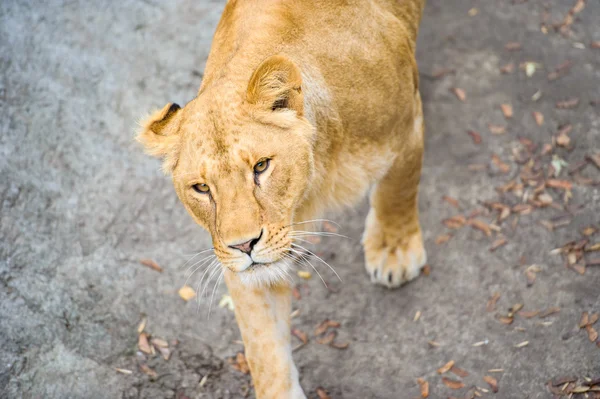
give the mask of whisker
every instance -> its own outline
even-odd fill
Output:
[[[330,265],[320,257],[311,251],[297,244],[293,244],[293,242],[291,245],[299,248],[306,251],[313,256],[314,256],[330,268],[332,272],[336,275],[339,280],[342,281],[341,277],[338,274],[332,266]]]
[[[287,234],[292,237],[297,236],[332,236],[344,238],[348,239],[352,239],[350,237],[336,233],[328,232],[322,232],[302,231],[293,231]]]
[[[214,248],[207,248],[209,249],[202,250],[194,254],[193,255],[188,261],[187,260],[183,266],[180,267],[182,268],[184,267],[199,255],[206,252],[214,250]]]
[[[215,293],[216,293],[217,287],[224,275],[224,271],[222,269],[221,272],[215,283],[213,287],[213,291],[211,297],[209,305],[209,309],[207,319],[210,319],[210,316],[213,302]]]
[[[194,263],[193,265],[189,266],[185,273],[187,274],[192,268],[199,264],[201,264],[206,261],[210,259],[212,259],[216,257],[216,255],[210,255]],[[201,266],[198,267],[202,267],[202,264]],[[193,272],[192,273],[193,275]]]
[[[327,219],[314,219],[312,220],[304,221],[292,223],[292,224],[283,227],[288,227],[298,225],[310,223],[325,222],[327,222],[336,225],[337,227],[341,227],[339,224],[334,221]]]
[[[203,263],[191,272],[188,277],[187,277],[184,285],[188,285],[187,284],[189,280],[192,276],[194,274],[200,269],[206,265],[209,264],[214,261],[214,254],[211,258],[205,259],[202,261]],[[209,268],[209,266],[206,267]]]
[[[198,284],[196,292],[198,304],[198,307],[201,301],[200,288],[202,287],[202,283],[204,280],[205,276],[206,276],[210,277],[219,266],[219,264],[218,260],[216,260],[208,266],[204,272]]]

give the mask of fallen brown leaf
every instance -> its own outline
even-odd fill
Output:
[[[455,365],[453,365],[450,370],[450,372],[458,376],[459,377],[464,378],[470,375],[469,374],[466,370],[460,368]]]
[[[505,118],[509,119],[513,117],[513,110],[512,105],[508,104],[501,104],[501,107],[500,105],[503,114]]]
[[[589,325],[593,325],[599,320],[600,316],[600,314],[596,313],[594,313],[589,316],[588,326]]]
[[[421,395],[422,398],[428,398],[429,394],[429,385],[427,381],[426,381],[422,378],[418,378],[417,381],[420,387]]]
[[[151,354],[152,350],[149,343],[147,334],[142,332],[138,337],[138,346],[139,350],[147,354]]]
[[[450,89],[461,102],[465,102],[466,100],[466,94],[464,90],[460,88],[452,88]]]
[[[586,328],[587,334],[588,332],[588,337],[591,342],[595,342],[598,339],[599,335],[597,331],[590,325],[589,324]]]
[[[585,311],[584,311],[581,316],[579,324],[578,323],[579,328],[585,328],[589,323],[589,313]]]
[[[140,262],[141,264],[150,268],[158,272],[163,272],[163,270],[157,263],[150,259],[141,259]]]
[[[565,148],[569,147],[571,140],[569,136],[563,133],[560,133],[556,138],[556,143],[557,145]]]
[[[556,108],[561,109],[571,109],[576,108],[580,101],[580,99],[575,97],[574,98],[570,98],[566,100],[557,102],[556,104]]]
[[[500,68],[500,72],[503,74],[509,74],[513,72],[515,68],[515,64],[513,63],[508,63]]]
[[[467,132],[472,139],[474,144],[479,145],[477,144],[481,144],[482,140],[481,136],[478,132],[471,130],[467,131]]]
[[[330,346],[337,349],[343,350],[348,348],[350,344],[349,342],[341,343],[333,342],[329,344],[331,345]]]
[[[141,364],[140,367],[141,371],[149,376],[151,380],[156,380],[154,379],[158,378],[158,374],[152,369],[145,364]]]
[[[442,381],[448,388],[456,390],[463,388],[466,385],[461,381],[459,381],[447,378],[448,377],[442,377]]]
[[[594,226],[588,226],[581,230],[582,235],[583,235],[588,237],[594,235],[599,230]]]
[[[489,250],[491,251],[489,252],[493,252],[497,249],[507,244],[507,240],[505,238],[502,238],[495,240]]]
[[[493,312],[496,308],[496,304],[499,299],[500,299],[501,295],[499,292],[495,292],[490,298],[487,303],[486,307],[486,311],[489,312]]]
[[[324,336],[320,338],[317,338],[317,343],[324,345],[330,345],[334,340],[337,335],[337,332],[335,331],[331,331]]]
[[[496,135],[500,135],[505,133],[506,132],[506,128],[505,126],[490,124],[488,124],[488,128],[492,134]]]
[[[440,245],[445,243],[449,241],[452,237],[452,235],[446,234],[445,235],[441,235],[436,238],[435,241],[436,245]]]
[[[505,174],[509,172],[511,167],[507,164],[501,161],[499,157],[495,154],[493,154],[491,160],[492,158],[492,162],[501,172]]]
[[[483,379],[490,387],[494,393],[497,393],[499,391],[498,386],[497,380],[494,377],[488,376],[487,375],[483,377]]]
[[[551,307],[541,312],[539,316],[540,318],[544,318],[549,316],[560,312],[560,308],[558,307]]]
[[[600,49],[600,41],[593,41],[592,43],[591,41],[590,48],[595,49]]]
[[[243,373],[244,374],[249,374],[250,371],[249,368],[247,361],[243,352],[238,352],[232,365],[235,369]]]
[[[179,289],[178,293],[181,298],[186,302],[190,300],[196,296],[196,293],[192,287],[185,285]]]
[[[518,312],[518,315],[522,317],[527,319],[532,318],[538,315],[539,315],[540,311],[524,311],[522,310]]]
[[[319,386],[316,390],[317,396],[318,394],[319,399],[331,399],[327,392],[324,388],[320,387]]]
[[[589,155],[586,156],[586,160],[591,163],[599,169],[600,169],[600,153],[597,153]]]
[[[521,50],[522,47],[520,43],[518,42],[509,42],[505,44],[505,49],[508,51],[516,51]]]
[[[322,334],[328,330],[330,328],[338,328],[340,327],[340,323],[336,321],[328,320],[330,319],[326,319],[318,325],[315,330],[315,335],[317,336]]]
[[[568,191],[572,189],[572,183],[568,181],[564,180],[552,179],[547,179],[545,183],[547,187],[549,187],[558,189],[567,190]]]
[[[474,228],[479,230],[485,233],[486,236],[491,236],[491,230],[490,225],[478,219],[473,219],[468,222],[468,224]]]
[[[443,374],[447,372],[454,366],[455,362],[456,361],[451,360],[437,370],[438,375],[439,374]]]
[[[465,224],[466,220],[466,218],[462,215],[457,215],[450,218],[445,219],[442,221],[445,226],[452,229],[456,229],[460,228]]]
[[[459,207],[460,209],[459,201],[456,199],[452,197],[445,195],[442,198],[442,200],[446,201],[448,203],[452,206],[458,209]]]
[[[293,335],[302,341],[303,344],[306,344],[308,341],[308,337],[306,333],[298,329],[295,328],[291,330],[292,335]]]
[[[508,325],[512,324],[514,319],[512,317],[502,316],[498,316],[497,319],[503,324]]]
[[[538,126],[542,126],[544,122],[544,117],[542,113],[535,111],[532,114],[536,123]]]

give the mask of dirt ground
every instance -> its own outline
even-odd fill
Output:
[[[332,217],[350,239],[326,238],[315,249],[341,274],[342,284],[325,267],[319,268],[332,289],[325,289],[317,277],[298,281],[301,299],[294,301],[293,327],[309,334],[309,343],[294,353],[308,397],[317,398],[316,387],[323,386],[333,398],[415,398],[421,393],[418,377],[427,381],[431,398],[470,397],[527,398],[552,398],[547,381],[565,376],[578,377],[562,394],[600,375],[600,343],[592,341],[600,325],[577,328],[583,312],[600,312],[600,252],[589,251],[600,238],[590,226],[600,227],[600,161],[593,158],[600,150],[600,3],[595,0],[428,0],[417,50],[428,133],[420,205],[431,273],[394,292],[371,285],[365,273],[359,243],[367,204]],[[186,281],[185,263],[197,250],[211,246],[208,238],[185,212],[157,161],[146,157],[132,138],[136,120],[150,109],[171,101],[185,103],[195,96],[223,2],[134,0],[104,2],[3,0],[0,9],[0,398],[224,398],[253,397],[249,377],[232,368],[227,359],[243,349],[232,311],[215,305],[209,320],[207,303],[184,302],[177,293]],[[145,332],[166,340],[172,353],[168,360],[138,351],[138,324],[146,318]],[[313,329],[326,318],[341,322],[336,342],[350,344],[345,351],[317,343]],[[470,375],[440,374],[436,370],[451,360]],[[141,258],[151,258],[165,270],[161,273],[138,263]],[[494,394],[483,376],[495,377],[499,391]],[[500,104],[512,104],[513,118],[504,117]],[[224,284],[217,288],[215,303],[227,292]],[[524,308],[509,318],[509,308],[522,303]],[[559,255],[550,251],[576,240]],[[495,309],[487,300],[500,293]],[[190,285],[195,286],[201,275],[193,275]]]

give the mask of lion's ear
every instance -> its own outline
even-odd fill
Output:
[[[262,62],[254,72],[249,82],[247,90],[247,101],[265,110],[275,111],[281,109],[288,109],[295,110],[299,116],[303,116],[303,108],[302,81],[300,70],[292,61],[281,55],[274,55]]]
[[[160,110],[155,112],[141,122],[136,138],[144,147],[146,152],[151,155],[164,159],[163,170],[167,173],[171,172],[176,164],[179,151],[179,122],[177,115],[181,108],[178,104],[170,103]]]

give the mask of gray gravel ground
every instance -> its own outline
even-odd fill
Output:
[[[186,280],[183,265],[193,252],[209,246],[208,236],[187,216],[167,178],[160,174],[158,161],[146,157],[131,136],[137,117],[169,101],[186,103],[197,90],[223,2],[130,0],[116,2],[3,0],[0,4],[0,387],[0,398],[238,398],[249,388],[250,378],[231,368],[226,359],[242,349],[232,312],[215,306],[209,321],[206,304],[184,303],[176,293]],[[576,0],[428,0],[418,50],[427,128],[427,147],[420,204],[432,274],[393,292],[370,285],[364,273],[359,242],[366,206],[335,216],[351,240],[327,240],[316,248],[339,271],[344,284],[322,269],[334,290],[326,290],[316,277],[308,281],[294,307],[300,310],[293,326],[311,334],[311,343],[294,353],[304,389],[314,399],[317,386],[327,387],[333,398],[410,398],[419,396],[418,376],[428,380],[432,397],[464,396],[472,386],[487,387],[481,377],[500,367],[498,398],[548,398],[547,380],[564,375],[600,377],[600,347],[589,341],[585,332],[570,334],[583,311],[600,311],[600,267],[589,267],[583,276],[565,267],[564,260],[548,251],[581,236],[580,229],[593,223],[600,227],[600,186],[573,184],[572,223],[551,232],[538,223],[566,213],[551,207],[521,216],[513,229],[513,214],[501,227],[508,244],[490,253],[491,238],[467,226],[455,232],[448,243],[436,245],[435,238],[449,231],[440,221],[461,212],[483,209],[481,201],[517,202],[513,195],[500,196],[493,188],[519,176],[512,149],[519,147],[519,138],[527,138],[540,146],[551,141],[561,125],[570,123],[572,151],[558,148],[553,152],[573,165],[600,148],[600,49],[591,48],[592,41],[600,41],[600,2],[593,0],[577,15],[568,38],[552,29],[546,35],[539,29],[547,6],[549,23],[561,21]],[[147,359],[136,351],[138,323],[145,314],[149,334],[179,342],[169,362],[157,357]],[[337,341],[351,343],[345,351],[316,344],[311,332],[325,317],[342,322]],[[503,325],[494,317],[516,303],[525,303],[525,311],[560,306],[560,312],[544,319],[516,317],[513,325]],[[436,369],[451,359],[470,373],[461,391],[444,386]],[[574,63],[559,79],[550,81],[546,75],[568,59]],[[527,288],[524,272],[531,263],[540,266],[535,283]],[[576,109],[559,110],[554,103],[573,97],[581,98]],[[139,258],[152,258],[165,269],[161,274],[139,264]],[[486,301],[495,292],[502,293],[496,312],[486,312]],[[529,60],[542,64],[530,78],[518,64]],[[489,161],[495,153],[511,168],[505,175]],[[487,123],[508,125],[505,135],[490,135]],[[512,103],[515,117],[506,122],[498,106]],[[600,171],[589,164],[581,174],[599,181]],[[463,104],[449,91],[454,86],[465,90],[467,97]],[[159,375],[154,381],[138,368],[145,362]],[[460,212],[441,199],[444,194],[460,200]],[[531,111],[544,113],[544,126],[535,125]],[[466,130],[479,131],[483,143],[475,145]],[[456,71],[436,80],[431,76],[444,67]],[[498,68],[512,61],[516,71],[502,75]],[[506,42],[521,42],[521,51],[506,51]],[[551,189],[555,204],[562,204],[562,191]],[[469,164],[490,165],[486,170],[470,171]],[[115,367],[133,370],[131,376],[115,372]],[[530,97],[540,89],[543,96],[535,103]],[[494,214],[481,214],[480,219],[491,222]],[[215,295],[218,301],[226,290],[222,285]],[[515,348],[522,341],[530,341],[527,347]],[[565,171],[560,178],[574,181]],[[548,165],[550,154],[540,159]],[[600,242],[600,233],[589,240]],[[442,346],[430,347],[430,339]]]

